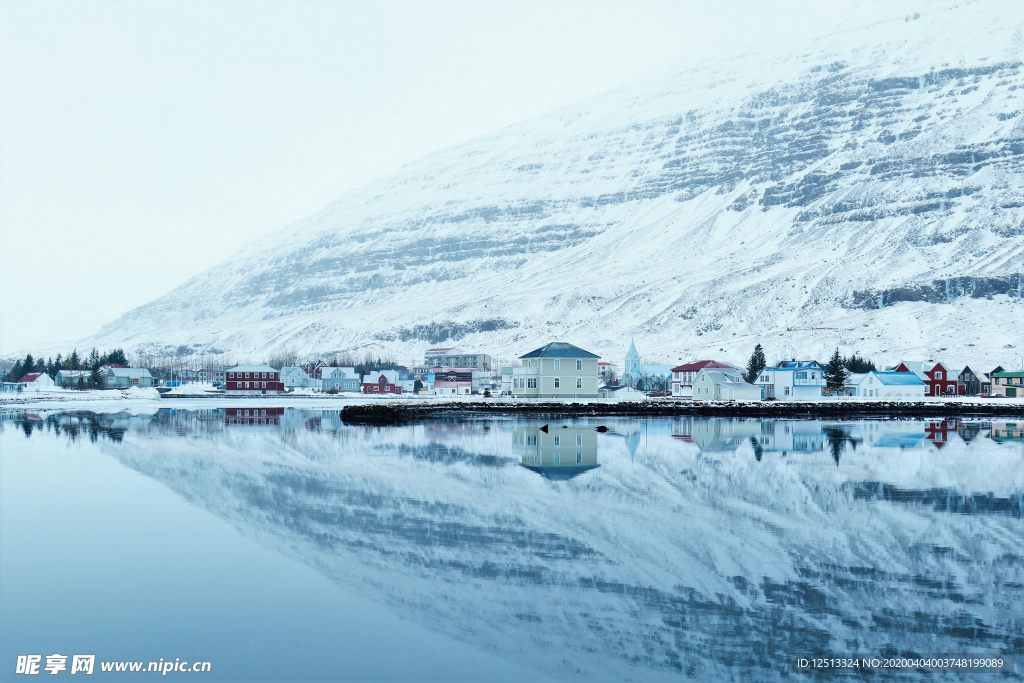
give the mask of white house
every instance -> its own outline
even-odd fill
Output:
[[[599,398],[612,400],[617,402],[630,401],[643,401],[647,400],[647,396],[642,392],[634,388],[625,385],[617,386],[606,386],[599,387],[598,394]]]
[[[844,386],[844,395],[862,398],[896,401],[913,400],[924,400],[927,396],[925,392],[926,384],[919,376],[912,372],[886,372],[873,371],[862,374],[850,374]]]
[[[701,370],[693,381],[692,387],[694,400],[739,400],[748,401],[761,399],[761,392],[759,388],[746,382],[738,370],[705,368]]]
[[[354,367],[325,367],[321,369],[321,378],[320,383],[322,391],[355,392],[360,392],[362,389],[362,382]]]
[[[781,400],[817,399],[822,397],[826,386],[825,369],[815,361],[784,361],[777,366],[764,368],[756,379],[755,384],[761,390],[762,398],[773,398]]]
[[[305,389],[320,390],[321,386],[321,382],[310,376],[303,367],[291,366],[286,366],[281,369],[280,376],[286,390]]]
[[[23,376],[18,382],[22,391],[38,392],[54,388],[55,384],[53,380],[46,372],[42,373],[29,373]]]
[[[702,369],[721,369],[741,371],[741,369],[729,364],[711,360],[701,360],[671,368],[671,392],[673,397],[686,398],[693,398],[692,382]]]
[[[519,398],[598,398],[598,375],[597,364],[599,356],[565,342],[553,342],[520,357],[521,367],[513,368],[512,396]]]

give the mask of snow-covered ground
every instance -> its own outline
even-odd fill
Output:
[[[1020,274],[1024,272],[1024,72],[1024,9],[1011,3],[922,3],[920,10],[813,39],[784,53],[715,54],[435,154],[340,198],[323,210],[246,247],[227,261],[105,327],[85,344],[159,350],[183,346],[257,361],[282,348],[306,353],[371,349],[409,359],[442,340],[511,359],[553,339],[571,341],[617,362],[633,336],[648,359],[670,363],[708,356],[742,363],[760,341],[770,359],[826,357],[838,346],[888,364],[903,359],[941,359],[955,366],[1015,366],[1024,343],[1024,304]]]

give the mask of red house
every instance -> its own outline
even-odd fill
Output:
[[[262,395],[279,393],[284,391],[284,385],[277,370],[272,367],[264,365],[242,365],[227,369],[225,373],[225,395]]]
[[[364,378],[362,386],[362,393],[371,394],[402,394],[402,388],[398,383],[398,373],[393,370],[384,370],[376,373],[377,377],[376,382],[372,381],[373,375],[368,375]]]
[[[678,366],[671,369],[672,375],[671,385],[673,397],[693,397],[692,383],[701,370],[705,369],[728,368],[732,370],[733,366],[713,360],[702,360]]]
[[[891,371],[898,372],[911,372],[917,375],[925,384],[924,393],[926,397],[959,396],[966,394],[966,384],[960,381],[957,375],[941,362],[930,361],[926,362],[902,361]]]

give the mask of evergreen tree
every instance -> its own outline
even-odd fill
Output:
[[[95,389],[99,389],[103,388],[103,378],[100,369],[100,364],[98,358],[97,358],[92,365],[89,377],[90,386]]]
[[[827,366],[825,372],[826,385],[835,395],[839,394],[845,384],[848,374],[842,357],[837,348],[834,353]]]
[[[844,359],[844,367],[851,373],[863,374],[877,369],[875,365],[872,361],[859,357],[855,353]]]
[[[73,370],[81,370],[81,361],[77,353],[76,348],[72,353],[68,360],[68,369]]]
[[[26,357],[22,363],[22,376],[29,373],[35,372],[35,362],[32,355],[29,352]]]
[[[100,358],[100,364],[121,365],[126,367],[130,365],[127,358],[122,348],[118,348],[110,352]]]
[[[643,378],[642,377],[636,381],[635,388],[639,391],[644,391],[645,387]]]
[[[748,362],[747,368],[746,379],[747,383],[754,383],[760,372],[764,370],[767,365],[765,355],[761,345],[757,344]]]
[[[9,372],[7,381],[13,382],[17,382],[25,374],[23,369],[22,360],[17,360],[14,365]]]

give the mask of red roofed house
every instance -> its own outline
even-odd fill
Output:
[[[46,373],[28,373],[21,378],[18,382],[22,391],[40,391],[53,388],[55,384],[52,378]]]
[[[679,397],[692,398],[693,394],[692,383],[702,369],[736,369],[731,365],[711,360],[701,360],[672,368],[672,377],[671,384],[673,397]]]
[[[915,374],[925,383],[924,396],[936,398],[944,395],[951,396],[966,395],[966,384],[960,381],[958,375],[941,362],[930,361],[926,362],[902,361],[891,370],[897,372],[911,372]]]

